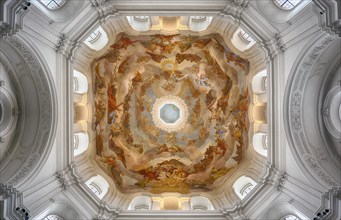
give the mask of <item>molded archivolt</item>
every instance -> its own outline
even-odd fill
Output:
[[[5,40],[0,38],[1,48],[1,61],[8,73],[10,79],[13,86],[18,104],[18,118],[16,130],[5,157],[1,159],[0,164],[1,181],[13,186],[17,188],[21,186],[23,182],[27,184],[32,176],[36,175],[47,159],[52,146],[56,130],[57,119],[56,108],[56,94],[52,78],[44,62],[43,56],[33,47],[33,43],[25,41],[16,37],[10,37]]]
[[[329,91],[334,83],[340,80],[340,76],[337,71],[340,65],[340,55],[341,39],[324,33],[322,36],[316,36],[315,40],[311,41],[307,44],[294,65],[290,74],[285,94],[284,113],[284,118],[286,133],[290,148],[296,160],[299,164],[303,172],[312,183],[324,186],[326,190],[333,186],[338,186],[341,184],[340,173],[341,166],[340,162],[341,156],[338,152],[339,144],[330,134],[324,126],[323,117],[324,111],[323,104]],[[330,57],[336,57],[336,59],[330,59]],[[318,106],[313,108],[311,106]]]

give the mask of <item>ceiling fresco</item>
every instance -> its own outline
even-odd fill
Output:
[[[144,191],[155,193],[170,192],[189,193],[195,191],[209,191],[220,186],[242,161],[248,142],[248,130],[249,124],[247,113],[249,102],[249,95],[245,82],[245,76],[248,72],[249,62],[232,53],[226,46],[219,35],[211,35],[200,37],[177,35],[170,36],[158,35],[133,37],[121,33],[105,55],[98,58],[92,64],[93,79],[92,98],[94,109],[92,126],[95,136],[96,160],[99,165],[113,180],[122,193]]]

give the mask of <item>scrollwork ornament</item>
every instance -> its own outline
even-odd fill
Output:
[[[305,155],[305,161],[311,169],[314,172],[325,182],[329,185],[332,186],[337,186],[337,184],[327,175],[323,172],[322,172],[320,167],[317,161],[310,155]]]
[[[26,177],[29,173],[34,167],[38,162],[40,158],[40,155],[36,153],[34,155],[33,153],[27,163],[25,163],[23,167],[15,177],[11,179],[8,183],[8,185],[15,185],[21,180]]]
[[[293,93],[291,97],[290,108],[290,116],[293,130],[296,132],[300,132],[302,130],[301,121],[301,102],[302,96],[301,98],[301,93],[297,91],[298,92]]]

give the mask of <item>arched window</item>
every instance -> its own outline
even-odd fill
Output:
[[[57,9],[61,7],[66,1],[67,0],[41,0],[39,1],[49,9]]]
[[[104,48],[108,42],[108,37],[106,33],[103,29],[103,28],[99,26],[99,27],[90,34],[84,42],[88,47],[94,50],[98,51]]]
[[[250,193],[253,188],[253,185],[250,183],[248,183],[248,184],[244,186],[241,190],[241,192],[240,192],[242,196],[247,196],[245,195],[249,194],[249,191]]]
[[[245,198],[252,190],[257,184],[254,180],[250,178],[245,176],[242,176],[238,178],[233,185],[233,188],[238,197],[241,199]]]
[[[274,3],[279,7],[283,9],[288,10],[292,9],[302,1],[300,0],[274,0]]]
[[[268,145],[267,140],[268,142],[267,134],[259,132],[260,133],[255,133],[253,136],[253,146],[256,152],[266,157],[267,155],[267,151]]]
[[[91,190],[96,196],[100,196],[101,192],[100,188],[94,183],[93,182],[88,185],[88,186]]]
[[[281,220],[300,220],[297,216],[293,215],[287,215],[283,217],[282,216]]]
[[[253,77],[252,84],[252,89],[253,93],[258,94],[266,93],[267,89],[267,71],[265,70],[263,70],[259,72]]]
[[[94,194],[100,199],[102,199],[108,191],[109,187],[109,185],[107,181],[101,176],[99,175],[98,175],[91,177],[85,184],[87,185],[92,192]]]
[[[252,40],[253,42],[253,40],[250,35],[243,30],[242,29],[239,33],[239,35],[242,39],[248,43],[250,43]]]
[[[128,210],[151,210],[152,202],[151,197],[149,196],[137,196],[139,197],[135,197],[131,202],[128,208]]]
[[[211,22],[212,21],[212,17],[204,16],[190,16],[190,18],[188,24],[189,30],[194,31],[203,31],[207,29]]]
[[[89,138],[87,133],[83,132],[78,132],[74,134],[74,156],[80,155],[82,153],[87,150],[89,143]]]
[[[87,78],[84,74],[79,72],[75,70],[73,72],[73,89],[74,93],[83,94],[87,93],[88,89],[88,82]]]
[[[211,202],[208,198],[201,196],[192,196],[190,199],[190,204],[191,210],[213,210],[213,206]]]
[[[134,30],[139,31],[149,31],[151,27],[151,20],[149,16],[128,16],[126,17],[130,25]]]
[[[44,218],[44,220],[65,220],[63,218],[57,215],[51,214],[53,215],[49,215]]]
[[[241,28],[238,28],[236,32],[233,35],[231,41],[236,48],[241,51],[244,51],[250,49],[256,42],[246,31]]]

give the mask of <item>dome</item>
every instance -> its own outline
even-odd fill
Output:
[[[340,219],[340,187],[341,183],[340,114],[340,35],[339,2],[330,0],[286,1],[213,0],[181,1],[100,0],[82,1],[63,0],[15,1],[5,0],[2,6],[0,61],[0,197],[1,219],[230,219]]]

